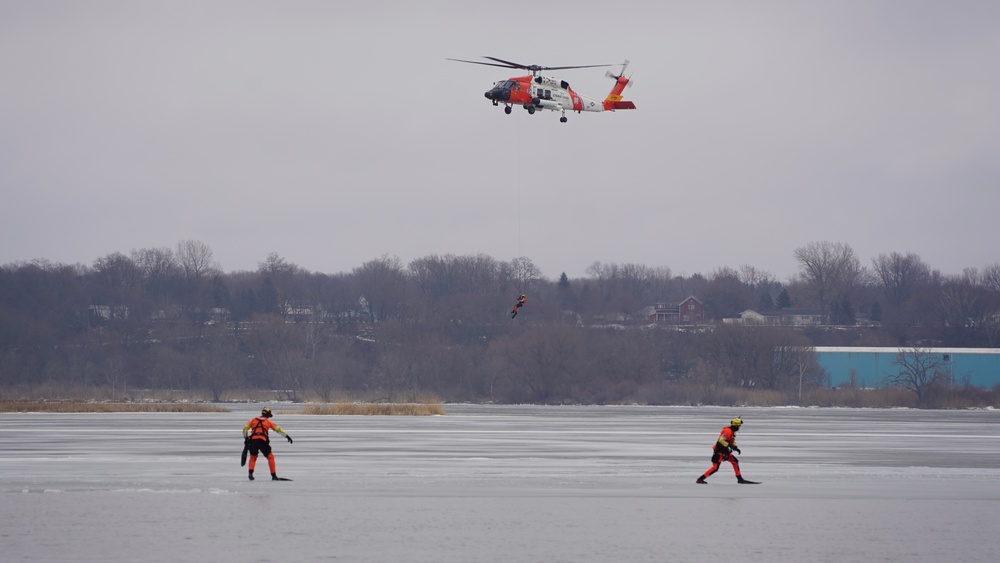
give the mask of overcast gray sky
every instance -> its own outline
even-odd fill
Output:
[[[998,261],[1000,191],[1000,1],[762,1],[619,2],[321,1],[0,1],[0,263],[37,259],[86,264],[115,251],[174,246],[184,238],[205,242],[224,271],[255,269],[270,251],[312,272],[341,273],[386,253],[408,261],[433,254],[485,253],[501,261],[527,255],[549,279],[581,276],[594,261],[664,266],[686,275],[748,264],[785,278],[798,270],[792,251],[813,241],[848,242],[866,265],[880,252],[913,252],[947,275]],[[635,85],[625,92],[639,110],[570,116],[564,125],[553,112],[505,114],[482,96],[494,82],[520,73],[444,60],[487,56],[546,66],[618,63],[628,58]],[[603,99],[612,85],[601,68],[547,72],[585,95]]]

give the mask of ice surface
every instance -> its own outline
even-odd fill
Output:
[[[239,463],[242,425],[260,409],[249,405],[234,413],[60,414],[0,414],[0,558],[4,561],[144,561],[573,562],[686,561],[837,562],[864,561],[951,562],[1000,561],[1000,414],[996,411],[944,411],[775,408],[447,406],[448,415],[432,417],[313,416],[290,413],[296,406],[273,405],[277,421],[296,441],[273,440],[279,474],[294,482],[269,482],[264,459],[258,461],[258,480],[250,483]],[[746,421],[738,437],[744,474],[762,485],[738,486],[728,464],[701,486],[693,480],[709,467],[710,447],[721,428],[736,414]]]

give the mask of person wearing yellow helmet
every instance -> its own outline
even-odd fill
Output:
[[[713,454],[711,459],[712,465],[704,474],[698,477],[695,483],[702,484],[707,484],[706,479],[713,474],[718,471],[722,463],[727,461],[732,464],[738,483],[743,484],[757,484],[757,482],[747,480],[742,477],[738,459],[731,452],[742,453],[736,443],[736,434],[740,429],[743,423],[741,417],[737,417],[732,419],[729,426],[723,428],[716,442],[713,447]]]
[[[276,474],[276,463],[269,442],[268,430],[272,430],[284,436],[289,443],[293,443],[292,438],[270,419],[274,416],[270,408],[264,407],[261,412],[261,416],[252,418],[243,428],[244,446],[244,462],[246,454],[250,453],[249,464],[249,480],[254,480],[254,470],[258,454],[263,454],[268,462],[272,480],[288,480],[279,478]]]

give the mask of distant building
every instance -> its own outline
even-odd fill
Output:
[[[785,308],[774,310],[757,312],[752,310],[743,311],[738,317],[723,319],[724,324],[748,324],[782,326],[817,326],[822,324],[823,316],[820,309],[808,308]]]
[[[892,365],[899,353],[908,353],[913,348],[873,347],[815,347],[817,362],[829,373],[831,386],[877,387],[889,373],[895,373],[896,367]],[[941,355],[942,366],[946,366],[956,385],[968,384],[979,387],[990,388],[1000,384],[1000,348],[920,348],[922,352]]]
[[[230,309],[217,307],[208,310],[206,324],[216,324],[228,322],[231,317]]]
[[[643,317],[652,322],[668,324],[702,324],[705,320],[703,304],[694,296],[690,296],[679,303],[659,303],[645,308],[641,313]]]
[[[87,309],[92,323],[97,323],[112,320],[126,320],[129,316],[129,310],[127,306],[121,305],[92,305]]]

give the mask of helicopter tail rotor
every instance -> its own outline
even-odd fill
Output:
[[[617,80],[624,76],[626,69],[630,62],[627,58],[620,66],[622,67],[621,71],[617,75],[609,71],[606,72],[606,76],[613,79]]]

